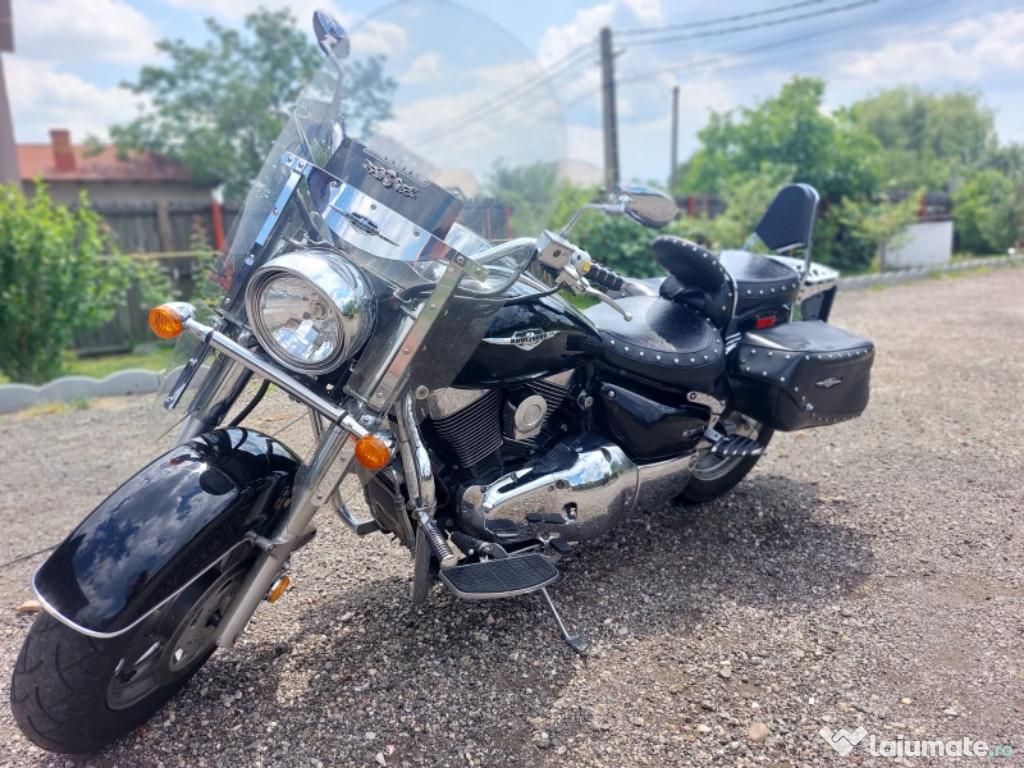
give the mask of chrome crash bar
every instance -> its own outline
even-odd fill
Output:
[[[344,408],[329,401],[296,380],[290,375],[275,365],[265,360],[219,331],[192,318],[186,318],[183,323],[184,329],[226,356],[256,373],[279,387],[331,421],[357,437],[364,437],[370,433],[363,425]]]

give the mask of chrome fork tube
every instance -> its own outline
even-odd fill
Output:
[[[219,623],[215,638],[219,647],[228,647],[235,642],[280,572],[294,547],[309,524],[318,508],[326,503],[336,491],[353,455],[348,431],[335,423],[325,432],[311,460],[300,467],[296,474],[292,499],[288,512],[279,524],[272,539],[257,539],[253,542],[262,550],[239,591]],[[349,453],[348,460],[342,458],[347,448]]]

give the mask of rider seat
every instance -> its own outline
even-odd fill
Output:
[[[585,314],[600,332],[604,362],[620,371],[660,385],[678,388],[709,386],[724,372],[726,363],[724,345],[721,334],[708,320],[689,307],[676,304],[659,297],[634,296],[622,298],[617,302],[633,316],[630,322],[605,303],[587,309]]]

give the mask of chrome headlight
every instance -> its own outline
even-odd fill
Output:
[[[246,310],[255,335],[267,353],[288,368],[306,374],[315,375],[333,370],[355,353],[369,337],[375,323],[376,307],[372,291],[360,271],[341,256],[325,250],[301,250],[275,256],[253,274],[246,291]]]

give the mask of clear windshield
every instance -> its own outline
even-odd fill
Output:
[[[520,43],[492,22],[464,8],[435,0],[415,0],[388,6],[350,30],[350,55],[342,60],[325,57],[321,67],[304,91],[247,199],[225,263],[229,281],[263,226],[290,172],[281,160],[290,154],[314,164],[373,200],[362,199],[354,208],[350,200],[306,201],[331,213],[333,203],[344,210],[344,221],[294,220],[296,230],[317,226],[319,236],[352,253],[357,262],[399,284],[437,280],[439,268],[373,264],[374,259],[393,261],[428,261],[437,254],[412,254],[408,246],[414,232],[429,233],[470,257],[497,242],[523,236],[535,237],[549,222],[556,203],[558,162],[563,159],[564,129],[560,105],[542,67]],[[386,212],[396,212],[401,220],[387,221]],[[388,247],[401,239],[403,248]],[[308,185],[316,195],[315,178]]]
[[[246,200],[225,256],[221,283],[230,291],[224,305],[235,322],[244,319],[244,308],[232,295],[241,295],[252,272],[280,253],[298,248],[326,248],[357,265],[373,279],[380,308],[372,336],[354,362],[344,392],[376,410],[387,409],[405,390],[448,386],[486,332],[502,301],[499,294],[527,265],[534,254],[534,239],[550,222],[556,205],[558,164],[563,159],[564,133],[561,108],[544,70],[520,43],[488,20],[464,8],[436,0],[413,0],[388,6],[349,31],[350,55],[342,59],[327,56],[302,94]]]

